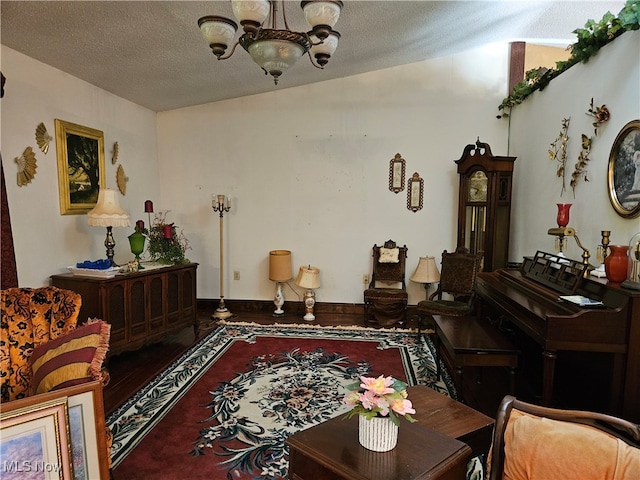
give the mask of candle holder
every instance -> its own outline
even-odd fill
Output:
[[[223,219],[224,213],[230,212],[231,204],[230,196],[220,195],[221,194],[215,195],[212,195],[212,207],[213,211],[219,213],[219,243],[220,247],[219,251],[220,273],[220,277],[219,281],[220,285],[220,300],[219,305],[215,312],[211,316],[212,319],[226,319],[232,316],[232,314],[225,305],[224,298],[224,266],[223,243]]]

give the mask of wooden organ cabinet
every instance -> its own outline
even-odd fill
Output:
[[[81,295],[82,303],[79,319],[84,322],[88,318],[100,318],[111,324],[110,355],[137,349],[146,344],[160,341],[166,336],[191,325],[197,328],[196,277],[197,263],[145,269],[138,272],[118,275],[112,278],[98,278],[69,274],[51,275],[52,285],[74,291]]]
[[[483,271],[490,271],[506,267],[508,260],[511,202],[512,179],[515,157],[493,156],[489,144],[481,143],[478,138],[475,144],[470,144],[466,146],[460,159],[456,161],[459,180],[458,227],[457,247],[466,247],[470,252],[483,254]]]

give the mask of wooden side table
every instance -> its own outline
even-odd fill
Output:
[[[401,420],[397,446],[389,452],[374,452],[366,449],[358,443],[358,417],[347,419],[340,416],[291,435],[286,441],[289,448],[289,480],[366,480],[373,479],[378,480],[465,479],[467,464],[471,454],[470,447],[457,440],[420,425]]]
[[[416,419],[418,424],[463,442],[470,446],[473,456],[484,455],[488,453],[492,443],[493,427],[495,423],[494,419],[479,412],[462,403],[452,399],[423,385],[419,385],[407,388],[408,397],[412,402],[416,413],[412,416]]]

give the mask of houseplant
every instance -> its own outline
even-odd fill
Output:
[[[407,384],[390,376],[381,376],[374,378],[361,376],[359,383],[350,384],[346,388],[351,391],[344,398],[345,403],[353,407],[346,417],[350,418],[354,415],[359,415],[359,441],[361,445],[370,450],[383,452],[390,450],[396,447],[400,415],[410,422],[416,422],[410,415],[415,413],[411,402],[407,397]]]
[[[153,223],[148,230],[148,253],[153,261],[169,265],[189,263],[185,254],[186,250],[190,248],[189,243],[182,231],[178,232],[176,225],[167,223],[166,218],[168,211],[162,211],[155,214]]]

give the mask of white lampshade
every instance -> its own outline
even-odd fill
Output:
[[[319,269],[315,267],[308,265],[310,266],[300,266],[298,275],[295,281],[295,284],[303,288],[310,289],[316,289],[320,287],[319,274]]]
[[[268,0],[232,0],[231,3],[234,16],[241,24],[248,22],[254,23],[260,25],[267,19],[270,9],[270,4]]]
[[[425,257],[420,257],[418,265],[410,280],[417,283],[426,284],[438,282],[440,279],[440,275],[433,256],[429,256]]]
[[[202,36],[209,46],[220,45],[224,47],[224,51],[233,41],[238,27],[236,23],[229,19],[219,16],[211,15],[203,17],[198,20],[198,24],[201,30]]]
[[[130,221],[129,214],[120,206],[116,191],[112,189],[100,189],[98,196],[98,200],[94,208],[86,214],[89,226],[116,227],[126,227],[130,226]]]
[[[311,27],[315,27],[319,25],[325,25],[331,27],[335,26],[339,18],[343,4],[342,1],[310,0],[312,1],[302,1],[301,6],[304,12],[305,18],[308,23]]]
[[[282,282],[288,281],[292,278],[291,251],[287,250],[274,250],[269,252],[269,278],[271,281]]]

